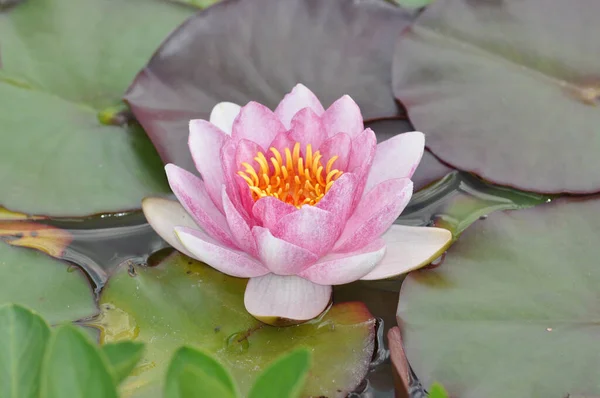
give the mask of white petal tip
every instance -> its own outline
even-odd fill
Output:
[[[247,311],[258,320],[264,323],[275,326],[289,326],[306,322],[317,317],[325,311],[331,303],[332,290],[331,286],[318,285],[297,276],[283,276],[272,274],[268,274],[263,276],[250,279],[246,289],[244,300]]]
[[[231,135],[233,123],[240,111],[241,107],[235,103],[227,102],[221,102],[214,106],[211,112],[210,117],[210,122],[229,135]]]
[[[360,279],[365,280],[373,280],[386,279],[401,275],[420,268],[429,264],[444,253],[452,242],[452,233],[446,229],[431,227],[419,227],[394,225],[381,237],[386,241],[387,251],[382,261],[368,274]]]
[[[142,210],[148,222],[158,235],[179,251],[189,256],[191,255],[180,242],[175,233],[175,226],[184,226],[194,228],[198,228],[198,226],[184,209],[179,202],[159,197],[147,197],[142,200]]]

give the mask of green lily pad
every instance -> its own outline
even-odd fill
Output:
[[[91,288],[84,274],[77,268],[53,259],[39,252],[32,250],[12,247],[0,242],[0,304],[9,303],[19,304],[30,308],[38,312],[51,324],[73,321],[94,315],[97,311]]]
[[[155,267],[136,267],[134,277],[125,266],[117,269],[105,287],[100,298],[102,315],[88,324],[101,329],[101,343],[127,338],[146,343],[146,354],[141,364],[123,384],[121,391],[124,397],[160,397],[168,363],[177,348],[183,345],[194,345],[212,354],[230,369],[241,391],[247,393],[262,369],[282,354],[298,346],[307,346],[314,354],[313,366],[307,379],[303,396],[344,396],[361,382],[367,371],[374,348],[374,319],[362,303],[347,303],[335,305],[321,318],[299,326],[277,328],[261,324],[246,312],[242,301],[247,280],[226,276],[203,264],[175,252]]]
[[[0,14],[0,45],[2,64],[0,72],[0,157],[8,172],[0,174],[0,204],[12,210],[36,214],[77,216],[139,207],[140,199],[149,194],[168,191],[161,163],[156,152],[142,130],[134,125],[127,126],[127,115],[119,112],[123,107],[120,98],[137,72],[168,33],[194,12],[192,7],[156,0],[133,0],[125,1],[103,0],[40,0],[22,2]]]
[[[427,147],[442,160],[459,169],[476,173],[489,181],[529,191],[549,193],[588,193],[600,191],[597,155],[600,150],[600,84],[598,68],[600,62],[600,27],[597,18],[600,13],[600,2],[591,0],[572,1],[556,0],[437,0],[425,9],[407,33],[398,39],[393,66],[393,83],[395,95],[406,107],[411,120],[417,128],[427,133]]]
[[[408,359],[424,386],[436,381],[443,384],[451,396],[467,398],[483,397],[490,398],[526,397],[561,398],[569,396],[600,396],[598,341],[599,327],[598,287],[600,282],[598,231],[600,223],[600,201],[598,197],[587,199],[561,199],[529,209],[510,212],[497,212],[471,226],[449,250],[443,264],[435,269],[418,271],[408,275],[401,289],[397,320],[403,329],[403,339]]]

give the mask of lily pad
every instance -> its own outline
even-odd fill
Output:
[[[302,325],[283,328],[270,327],[257,321],[244,310],[243,295],[247,280],[226,276],[205,265],[176,252],[155,267],[136,267],[134,277],[125,266],[118,269],[103,290],[100,300],[102,315],[88,324],[101,329],[101,343],[127,338],[146,343],[146,356],[134,374],[122,384],[122,394],[126,397],[160,397],[168,362],[178,347],[184,344],[196,346],[214,355],[231,370],[241,391],[246,394],[262,369],[282,354],[298,346],[307,346],[314,354],[314,364],[308,377],[303,396],[343,397],[361,382],[368,369],[374,347],[374,319],[362,303],[347,303],[335,305],[321,318]]]
[[[600,176],[597,165],[597,154],[600,150],[600,76],[597,68],[600,63],[600,26],[597,20],[600,10],[600,2],[591,0],[569,2],[558,0],[500,0],[496,1],[440,0],[427,7],[409,31],[398,40],[393,67],[393,84],[396,97],[406,106],[411,120],[418,129],[427,132],[427,146],[443,161],[459,169],[476,173],[487,180],[529,191],[552,193],[587,193],[600,191]]]
[[[39,252],[27,249],[10,247],[0,241],[0,304],[9,303],[19,304],[30,308],[38,312],[51,324],[73,321],[94,315],[97,311],[91,288],[84,274],[77,268],[73,266],[70,267]]]
[[[140,128],[135,126],[108,126],[101,123],[123,123],[127,118],[119,114],[120,97],[135,74],[144,64],[164,37],[194,11],[192,7],[156,0],[134,0],[117,2],[113,0],[41,0],[22,2],[0,14],[0,45],[2,60],[0,73],[0,157],[7,171],[0,176],[0,204],[12,210],[36,214],[77,216],[139,207],[141,198],[152,193],[168,191],[158,156]]]
[[[164,162],[172,162],[191,171],[195,170],[187,146],[189,119],[208,119],[213,106],[224,100],[242,105],[255,100],[273,109],[278,103],[298,82],[312,89],[325,106],[347,93],[358,103],[366,120],[398,116],[402,113],[393,96],[390,72],[395,38],[413,19],[412,14],[383,1],[321,0],[226,0],[197,14],[186,22],[166,40],[148,64],[136,78],[125,97],[137,118],[145,128]]]
[[[449,250],[444,263],[435,269],[418,271],[408,275],[401,289],[398,315],[408,360],[424,386],[436,381],[443,384],[451,396],[466,398],[485,397],[490,398],[527,397],[562,398],[569,396],[600,396],[600,386],[597,375],[600,368],[600,357],[596,349],[599,332],[598,286],[600,282],[598,227],[600,223],[600,197],[587,199],[559,199],[552,203],[514,212],[497,212],[471,226]]]

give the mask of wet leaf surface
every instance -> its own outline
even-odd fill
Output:
[[[31,308],[39,313],[52,324],[73,321],[94,315],[97,311],[91,288],[83,273],[77,268],[55,260],[39,252],[27,249],[11,247],[4,243],[0,242],[0,304],[15,303]]]
[[[195,118],[208,119],[212,107],[223,100],[243,105],[250,101],[256,101],[272,108],[299,82],[312,89],[326,107],[344,94],[352,96],[359,105],[366,119],[394,117],[402,113],[392,95],[390,70],[395,38],[412,20],[412,15],[383,1],[258,0],[252,1],[226,0],[195,15],[167,39],[146,67],[137,77],[126,96],[137,118],[147,131],[164,162],[172,162],[193,171],[193,164],[187,148],[188,121]]]
[[[194,10],[185,6],[156,0],[135,0],[124,2],[109,0],[41,0],[24,2],[0,15],[0,45],[2,61],[0,72],[0,157],[5,173],[0,174],[0,204],[11,210],[37,214],[74,216],[136,208],[144,195],[168,191],[160,162],[153,147],[138,126],[108,126],[101,123],[103,110],[119,104],[122,94],[137,71],[141,68],[164,37]]]
[[[401,289],[398,317],[409,362],[425,386],[437,381],[443,384],[451,395],[465,398],[486,397],[532,397],[563,398],[569,394],[600,395],[597,371],[600,367],[600,358],[595,349],[598,333],[598,286],[600,282],[598,232],[600,220],[600,199],[593,197],[588,199],[559,199],[551,203],[520,211],[497,212],[471,226],[449,250],[444,263],[435,269],[415,272],[408,275]]]
[[[587,193],[600,191],[600,175],[597,171],[597,154],[600,150],[600,45],[599,2],[592,0],[579,0],[572,2],[540,0],[455,1],[439,0],[426,8],[410,31],[398,40],[393,67],[394,92],[399,100],[407,107],[410,119],[417,128],[427,133],[427,146],[442,160],[459,169],[476,173],[490,181],[530,191],[553,193],[565,192]]]
[[[276,328],[259,323],[244,310],[243,294],[247,280],[229,277],[176,252],[156,267],[137,267],[133,277],[126,268],[120,268],[109,281],[101,296],[102,316],[88,323],[101,329],[101,341],[105,343],[128,338],[147,343],[146,356],[130,378],[123,383],[122,392],[125,397],[160,397],[167,365],[175,350],[182,344],[196,346],[212,353],[231,370],[241,390],[246,393],[261,370],[276,357],[298,346],[308,346],[314,354],[313,364],[302,396],[343,396],[357,386],[365,375],[372,356],[375,321],[362,303],[346,303],[333,306],[325,316],[308,324],[284,328]]]

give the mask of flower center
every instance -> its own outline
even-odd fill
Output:
[[[306,150],[301,157],[300,151],[300,143],[296,142],[292,150],[285,148],[284,152],[285,158],[274,146],[269,149],[273,156],[269,158],[271,166],[264,153],[258,152],[254,159],[261,169],[256,169],[247,162],[240,164],[246,170],[237,172],[248,184],[255,201],[266,196],[271,196],[299,208],[304,204],[313,205],[318,203],[328,191],[336,180],[342,175],[343,171],[332,169],[334,162],[338,159],[338,155],[330,158],[325,167],[321,162],[322,156],[318,150],[313,154],[311,144],[306,145]]]

